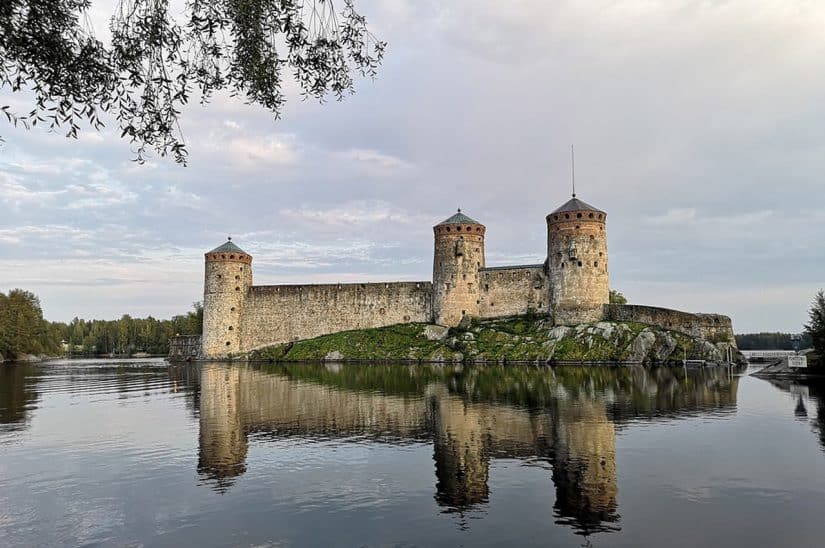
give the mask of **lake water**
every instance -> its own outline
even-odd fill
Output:
[[[7,546],[505,546],[824,546],[825,502],[825,385],[775,384],[726,370],[502,366],[480,367],[382,365],[168,366],[159,360],[78,360],[36,365],[0,365],[0,545]]]

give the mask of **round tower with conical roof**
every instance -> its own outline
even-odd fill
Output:
[[[548,274],[550,282],[550,300],[552,314],[557,325],[574,325],[603,320],[604,307],[609,301],[608,265],[606,224],[606,213],[580,200],[573,194],[572,198],[546,217],[548,232]]]
[[[204,357],[211,358],[224,357],[240,351],[242,339],[241,324],[241,315],[252,281],[251,256],[236,245],[229,238],[227,242],[205,254],[205,280],[204,284],[202,352]]]
[[[482,224],[467,216],[459,209],[457,213],[433,227],[434,233],[433,294],[433,319],[435,323],[448,326],[457,326],[465,316],[479,316],[479,270],[485,266],[484,236],[486,228]]]

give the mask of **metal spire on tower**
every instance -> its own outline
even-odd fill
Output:
[[[571,163],[572,183],[572,187],[573,191],[572,196],[574,198],[576,197],[575,182],[575,162],[574,151],[574,147],[571,143]]]

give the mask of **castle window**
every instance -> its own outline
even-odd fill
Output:
[[[385,315],[386,313],[386,309],[384,308],[380,308],[379,310],[379,314],[381,315]]]
[[[466,314],[466,311],[464,310],[461,311],[462,316]]]
[[[450,227],[446,227],[445,230],[448,232],[450,232]]]
[[[479,227],[477,227],[476,230],[476,232],[481,232],[481,228]]]
[[[224,259],[226,258],[226,255],[221,255],[221,258]]]
[[[569,214],[565,214],[565,219],[569,219],[570,218]]]
[[[599,252],[599,257],[602,257],[603,256],[603,252]]]
[[[489,291],[489,284],[485,284],[485,291]]]
[[[406,322],[410,321],[410,316],[406,315],[403,318],[404,321]]]
[[[240,291],[240,287],[238,286],[236,286],[235,290],[238,291]]]
[[[217,276],[218,279],[221,279],[222,277],[221,273],[220,275],[219,273]]]
[[[469,283],[467,284],[468,290],[472,291],[473,287],[473,284],[471,283]]]
[[[563,261],[561,264],[562,269],[563,268],[565,268],[565,264]]]
[[[231,344],[231,342],[230,341],[226,341],[226,346],[230,346]]]
[[[241,273],[243,270],[243,266],[241,266],[240,269]]]
[[[580,225],[575,225],[575,229],[578,229],[576,230],[580,229]]]
[[[235,307],[231,307],[230,310],[231,311],[235,311],[236,309]]]
[[[240,280],[240,276],[238,275],[236,275],[235,278],[235,280]]]
[[[583,265],[582,261],[578,261],[578,266],[580,267],[584,266]]]
[[[555,220],[559,220],[559,216],[557,214],[554,218]]]
[[[594,236],[592,235],[589,236],[590,241],[593,241],[594,240]]]
[[[480,304],[480,300],[477,300],[476,303],[477,305]]]
[[[582,218],[582,214],[581,213],[577,213],[577,218],[580,218],[578,219]]]
[[[589,218],[592,218],[590,219],[594,218],[594,214],[592,213],[590,213],[589,216]]]
[[[463,279],[466,280],[467,276],[466,274],[463,274]]]
[[[229,331],[233,331],[234,330],[233,326],[229,326],[228,329]]]
[[[445,289],[448,290],[450,289],[450,283],[448,282],[449,283],[445,283]]]
[[[594,263],[594,267],[598,267],[598,261],[595,261]]]
[[[230,259],[235,259],[235,255],[233,254],[234,255],[230,255]]]
[[[602,219],[602,215],[600,213],[598,216],[599,221],[600,220]]]

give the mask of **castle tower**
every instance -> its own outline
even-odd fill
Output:
[[[457,326],[465,316],[479,316],[479,269],[485,266],[485,256],[484,243],[485,227],[463,213],[459,209],[457,213],[434,227],[433,300],[434,323],[449,326]]]
[[[606,213],[576,198],[574,193],[573,198],[547,216],[548,236],[548,274],[550,281],[550,301],[554,320],[557,325],[571,325],[599,321],[603,318],[603,305],[609,302],[608,264],[606,226]]]
[[[234,244],[230,240],[205,254],[204,310],[203,325],[202,350],[204,357],[213,358],[226,356],[240,351],[242,338],[240,327],[241,314],[248,291],[252,284],[251,256]]]

